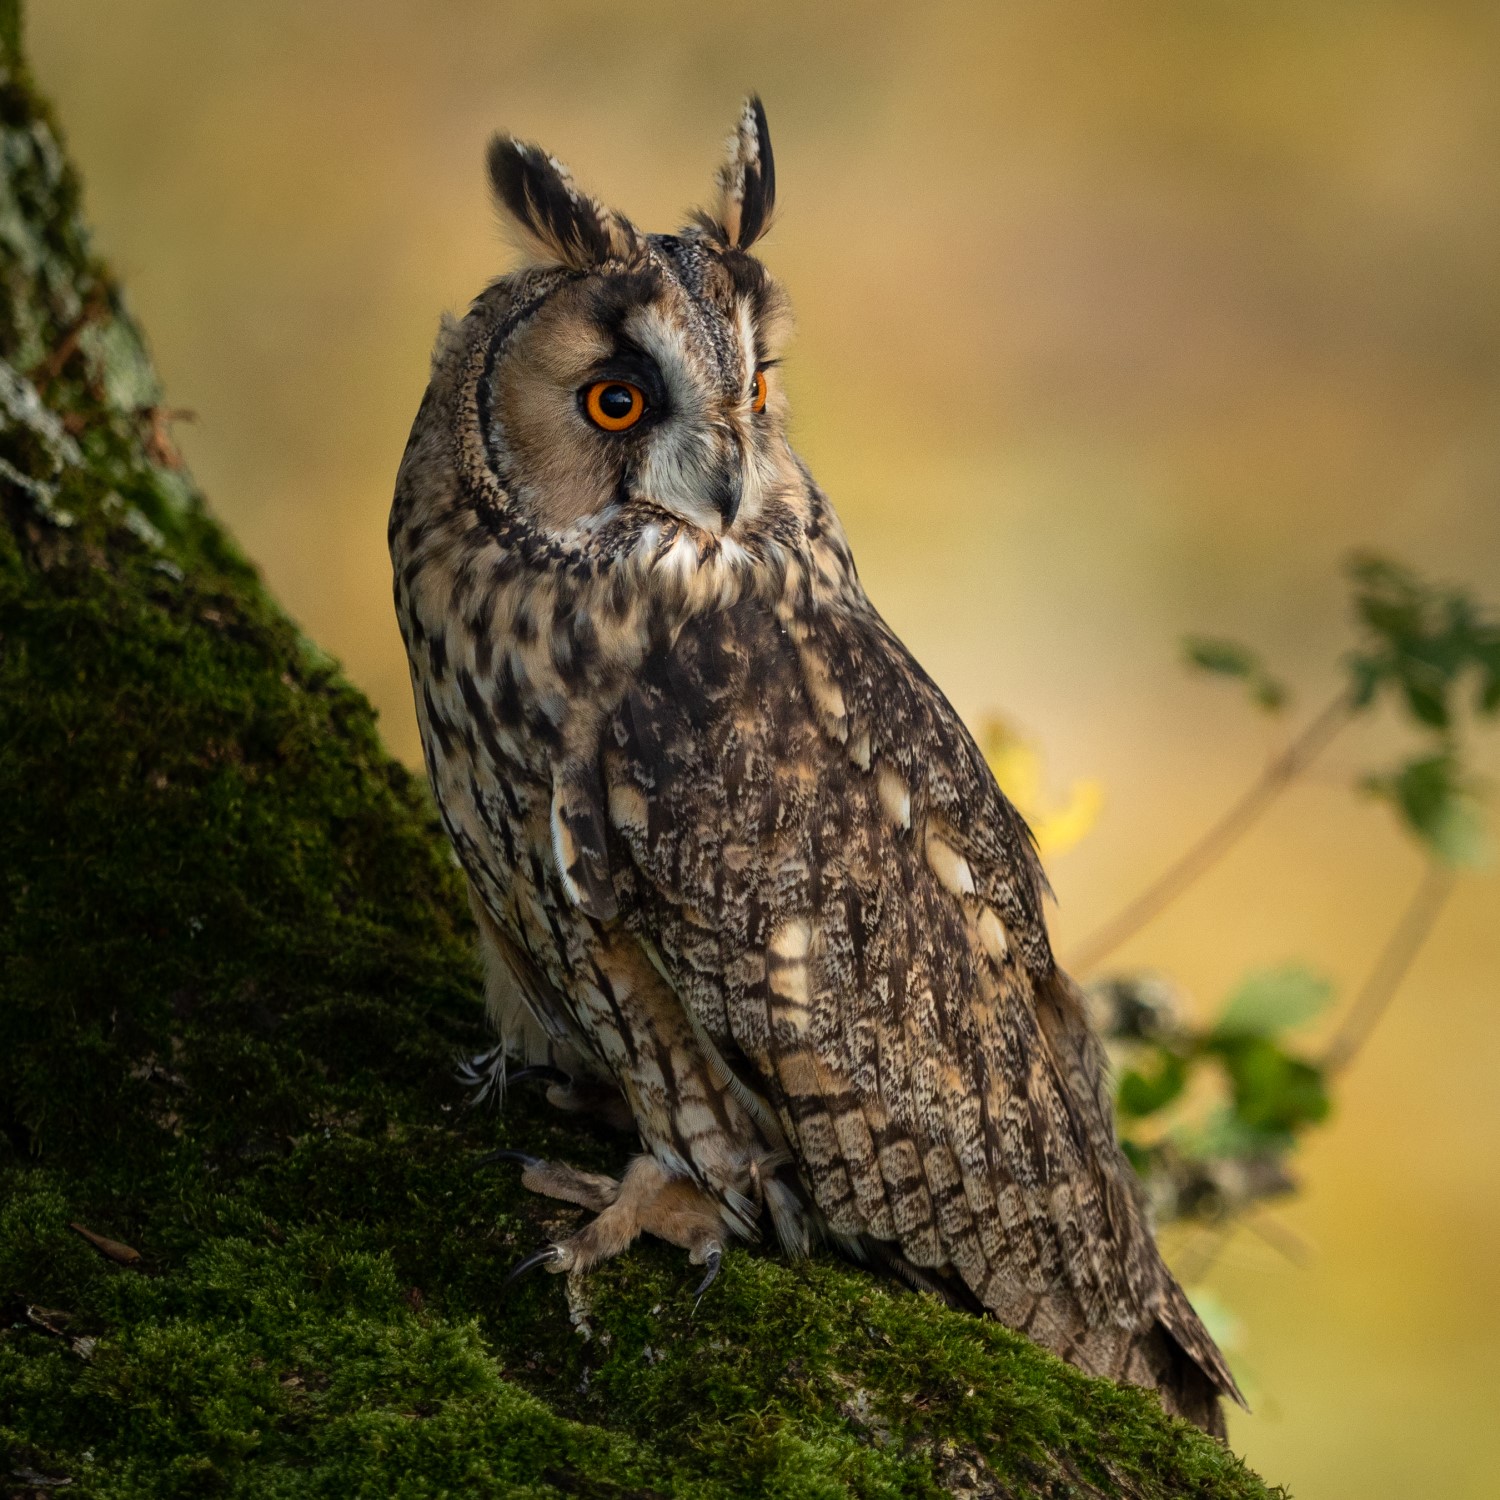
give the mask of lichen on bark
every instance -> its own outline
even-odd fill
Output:
[[[1162,1414],[1153,1397],[1087,1379],[1013,1335],[820,1258],[800,1265],[741,1249],[699,1305],[681,1257],[649,1243],[600,1271],[571,1301],[552,1277],[504,1287],[505,1270],[569,1217],[479,1158],[501,1144],[617,1167],[626,1148],[514,1097],[503,1115],[467,1108],[453,1061],[487,1044],[462,890],[423,787],[382,751],[369,705],[280,612],[175,459],[152,366],[116,284],[92,253],[59,134],[24,70],[15,0],[0,0],[0,933],[0,1477],[11,1492],[93,1495],[1096,1496],[1265,1497],[1267,1489],[1223,1447]],[[100,1252],[99,1236],[140,1252],[129,1265]]]

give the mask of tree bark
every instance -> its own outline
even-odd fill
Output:
[[[1265,1496],[1268,1490],[1227,1450],[1161,1412],[1153,1397],[1084,1378],[1016,1336],[822,1258],[796,1266],[759,1251],[737,1250],[699,1306],[680,1255],[645,1244],[575,1288],[543,1275],[507,1288],[505,1270],[564,1225],[570,1211],[533,1199],[483,1153],[505,1145],[618,1169],[630,1144],[565,1122],[519,1088],[502,1113],[468,1106],[454,1061],[487,1045],[464,896],[424,788],[382,751],[368,704],[280,611],[204,503],[174,451],[151,361],[116,284],[92,253],[59,134],[24,70],[16,0],[0,1],[0,1304],[0,1492],[118,1495],[279,1494]]]

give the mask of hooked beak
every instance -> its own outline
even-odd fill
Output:
[[[727,532],[733,523],[741,504],[743,490],[742,459],[737,447],[735,451],[719,463],[710,477],[706,498],[721,517],[723,530]]]
[[[723,536],[729,532],[745,499],[747,481],[745,450],[739,435],[716,424],[708,428],[683,433],[675,444],[668,442],[647,448],[641,468],[629,476],[629,493],[683,519],[705,531]]]

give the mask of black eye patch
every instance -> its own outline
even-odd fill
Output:
[[[584,390],[600,382],[619,381],[639,388],[646,399],[649,414],[658,419],[666,413],[668,406],[666,385],[656,362],[643,351],[626,342],[597,365],[584,383]]]
[[[662,279],[660,271],[654,266],[639,271],[618,273],[599,278],[592,288],[592,317],[613,338],[618,340],[622,336],[625,322],[633,312],[655,300],[661,289]]]

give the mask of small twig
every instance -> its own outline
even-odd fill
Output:
[[[140,410],[139,414],[147,424],[145,445],[148,456],[158,465],[175,471],[183,468],[184,461],[171,434],[171,424],[175,421],[191,422],[196,420],[196,413],[191,410],[154,405]]]
[[[1185,1245],[1175,1258],[1174,1270],[1180,1281],[1186,1284],[1194,1284],[1204,1279],[1218,1260],[1228,1242],[1234,1227],[1233,1218],[1214,1224],[1202,1225],[1191,1243]]]
[[[122,1265],[134,1265],[142,1259],[140,1252],[128,1245],[98,1234],[75,1221],[70,1223],[69,1227],[109,1260]]]
[[[60,374],[79,346],[83,334],[90,324],[102,320],[108,310],[108,295],[101,289],[96,288],[89,297],[80,312],[66,328],[54,349],[29,372],[29,379],[44,398],[49,386]]]
[[[1382,950],[1370,974],[1325,1051],[1321,1064],[1328,1073],[1338,1072],[1354,1059],[1383,1015],[1440,914],[1457,880],[1454,869],[1432,861],[1401,919]]]
[[[1348,721],[1354,710],[1347,694],[1341,693],[1267,766],[1261,776],[1226,814],[1143,892],[1092,933],[1069,955],[1067,966],[1076,976],[1086,973],[1146,925],[1214,865],[1251,828],[1280,792],[1308,766]]]
[[[1300,1268],[1308,1265],[1312,1259],[1313,1251],[1307,1241],[1275,1217],[1263,1212],[1250,1212],[1242,1216],[1244,1225],[1292,1264]]]

